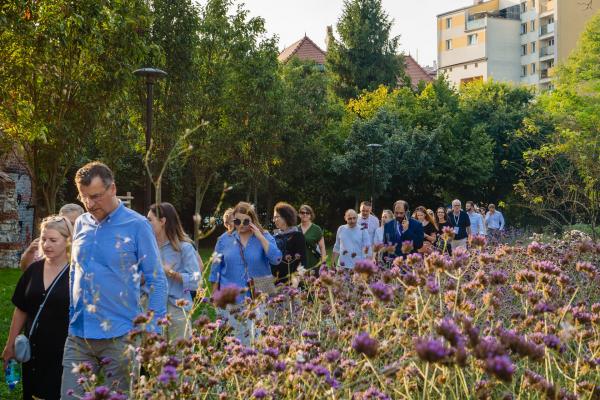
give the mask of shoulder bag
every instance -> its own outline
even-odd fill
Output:
[[[15,354],[15,358],[18,362],[25,363],[29,361],[31,357],[31,348],[29,340],[37,326],[37,322],[46,302],[50,296],[51,293],[54,287],[61,278],[64,273],[68,268],[68,263],[61,271],[57,277],[54,280],[51,285],[46,292],[46,295],[38,310],[30,328],[29,335],[20,334],[16,337],[14,347]]]

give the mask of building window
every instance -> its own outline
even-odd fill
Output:
[[[521,76],[523,77],[527,76],[527,66],[525,65],[522,66]]]
[[[445,19],[446,23],[446,29],[447,29],[451,28],[452,24],[452,19],[453,18],[449,17]]]
[[[464,67],[465,71],[467,68],[467,64],[465,64]]]
[[[521,35],[523,35],[527,33],[527,23],[522,23],[521,26]]]
[[[531,20],[530,23],[530,32],[535,32],[535,20]]]
[[[452,67],[450,67],[449,70],[449,72],[452,72]]]
[[[531,75],[534,75],[536,72],[536,65],[535,63],[531,63]]]
[[[521,8],[521,13],[525,13],[527,11],[527,7],[526,2],[523,2],[520,4]]]
[[[474,66],[476,69],[478,67],[478,63],[475,63]]]
[[[478,43],[478,35],[476,34],[471,34],[469,35],[468,36],[468,46],[475,45]]]
[[[522,45],[521,46],[521,54],[522,56],[527,55],[527,46],[528,45],[524,44]]]
[[[531,51],[532,55],[534,53],[536,53],[536,42],[531,42]]]
[[[452,39],[447,39],[445,43],[445,46],[446,50],[451,50],[452,48]]]

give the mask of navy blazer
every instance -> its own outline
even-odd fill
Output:
[[[409,225],[408,229],[400,234],[398,229],[399,227],[401,232],[401,223],[394,219],[385,224],[384,231],[383,242],[389,244],[396,244],[395,255],[404,257],[406,255],[402,253],[401,247],[403,241],[413,241],[413,252],[415,252],[422,247],[424,239],[424,232],[423,225],[418,221],[412,218],[409,218]]]

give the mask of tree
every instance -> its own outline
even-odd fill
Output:
[[[197,95],[196,111],[199,118],[206,123],[190,136],[189,142],[194,147],[188,162],[193,174],[195,193],[195,213],[199,214],[206,194],[211,184],[221,175],[231,175],[235,177],[235,184],[248,184],[246,192],[256,199],[259,185],[264,179],[272,162],[270,155],[276,153],[278,143],[273,138],[277,128],[280,101],[277,74],[277,50],[274,39],[265,36],[264,20],[260,18],[248,18],[248,11],[241,6],[232,11],[233,2],[229,0],[209,0],[200,11],[199,41],[195,58],[199,78],[195,88]],[[196,232],[199,223],[196,218]]]
[[[11,2],[2,6],[0,37],[0,52],[3,56],[0,65],[0,128],[8,138],[22,150],[32,177],[34,195],[39,216],[55,212],[57,194],[65,180],[66,172],[77,163],[82,155],[80,150],[92,142],[103,111],[120,91],[123,85],[131,76],[131,70],[140,63],[146,52],[145,32],[149,26],[148,10],[144,0],[113,2],[52,0],[43,2]]]
[[[594,235],[600,218],[600,73],[598,67],[600,60],[600,13],[590,20],[583,33],[576,48],[564,64],[558,67],[555,89],[541,97],[540,103],[546,116],[555,127],[553,133],[537,141],[543,143],[537,148],[533,148],[525,153],[526,168],[522,179],[517,188],[535,212],[561,228],[565,221],[579,220],[591,224]],[[539,137],[540,127],[532,123],[527,132],[530,136]]]
[[[391,37],[390,33],[393,22],[382,8],[381,0],[345,0],[343,13],[337,24],[337,30],[340,36],[339,42],[334,36],[332,30],[328,30],[328,40],[327,67],[332,76],[332,87],[336,94],[346,100],[354,98],[363,90],[372,91],[380,85],[395,87],[404,70],[404,62],[402,56],[396,53],[399,45],[399,36]]]
[[[493,171],[481,194],[490,201],[496,201],[511,191],[513,186],[518,180],[523,162],[522,154],[526,149],[525,143],[516,134],[524,127],[523,122],[532,112],[531,104],[534,94],[529,88],[491,81],[485,82],[475,81],[461,88],[459,105],[462,120],[479,130],[485,132],[493,142]]]

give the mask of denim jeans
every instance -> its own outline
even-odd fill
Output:
[[[139,374],[139,366],[135,360],[134,355],[127,351],[130,342],[126,335],[109,339],[87,339],[68,335],[65,345],[63,361],[63,371],[61,389],[61,400],[72,400],[80,398],[83,394],[83,389],[77,382],[80,376],[72,371],[74,366],[84,362],[91,363],[94,374],[103,373],[106,386],[128,393],[131,389],[132,382]],[[105,363],[100,364],[104,359]],[[69,394],[73,390],[73,395]]]

